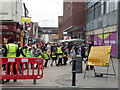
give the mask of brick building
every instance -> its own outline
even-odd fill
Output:
[[[86,20],[85,19],[86,15],[85,17],[85,2],[65,2],[64,0],[63,5],[64,3],[63,8],[63,17],[58,17],[62,19],[62,24],[59,25],[59,39],[63,39],[64,37],[63,32],[67,32],[67,36],[70,38],[79,38],[84,39],[85,37],[85,32],[84,34]]]

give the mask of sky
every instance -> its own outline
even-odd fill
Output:
[[[58,27],[58,16],[62,16],[63,14],[63,0],[23,0],[26,5],[27,8],[29,12],[29,16],[33,18],[30,19],[34,22],[38,22],[39,26],[42,27]]]

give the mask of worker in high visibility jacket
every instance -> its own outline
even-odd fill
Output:
[[[40,58],[44,58],[44,55],[41,49],[41,46],[38,46],[38,48],[35,53],[35,57]],[[38,65],[36,62],[34,65],[34,69],[35,69],[39,66]]]
[[[47,67],[48,61],[50,58],[49,51],[48,53],[46,48],[43,54],[44,54],[44,56],[45,62],[44,67]]]
[[[18,57],[26,57],[26,56],[23,51],[24,48],[28,48],[23,46],[22,48],[21,43],[22,42],[18,41],[18,47],[20,52],[20,56]],[[22,63],[19,63],[19,74],[22,74]]]
[[[19,57],[19,49],[17,44],[14,44],[13,38],[11,36],[8,40],[8,44],[6,44],[5,51],[5,56],[10,57]],[[13,67],[12,68],[14,76],[16,73],[16,63],[13,63]],[[12,63],[8,62],[7,74],[10,75],[10,70],[11,64]],[[11,80],[9,79],[8,79],[4,82],[9,82]],[[15,82],[18,80],[14,79],[14,83]]]
[[[29,46],[27,49],[26,57],[33,57],[32,46]],[[32,62],[31,64],[31,70],[33,67]],[[27,63],[25,64],[26,66],[25,70],[26,68],[27,70]]]
[[[63,57],[64,63],[64,65],[68,64],[66,62],[68,61],[68,57],[67,53],[68,55],[67,49],[68,48],[64,47]]]
[[[63,65],[62,62],[63,54],[62,50],[62,46],[58,44],[57,51],[57,55],[59,59],[58,60],[58,66],[61,65],[62,66]]]
[[[54,50],[53,50],[51,55],[52,59],[51,66],[53,66],[53,65],[54,60],[57,67],[57,52]]]

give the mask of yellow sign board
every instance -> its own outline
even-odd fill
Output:
[[[27,22],[30,23],[31,22],[31,18],[29,17],[21,17],[21,21],[23,22]]]
[[[111,46],[93,46],[92,48],[91,46],[91,50],[88,58],[88,65],[99,66],[108,66],[109,64],[110,54],[111,50]]]

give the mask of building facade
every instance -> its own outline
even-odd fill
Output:
[[[85,23],[86,25],[85,20],[86,22],[85,17],[85,2],[67,2],[64,0],[63,5],[63,12],[62,23],[59,27],[59,39],[64,39],[63,35],[65,31],[66,33],[67,31],[67,35],[69,39],[72,38],[79,38],[84,39],[85,37],[84,33],[85,29]]]
[[[6,1],[8,0],[4,1],[6,0],[1,0],[0,16],[0,34],[1,38],[0,43],[2,44],[6,44],[9,37],[13,37],[15,42],[20,41],[21,41],[21,35],[22,25],[21,21],[22,11],[22,0],[10,0]]]
[[[91,1],[86,3],[86,19],[87,17],[86,22],[86,42],[88,45],[89,40],[93,40],[95,46],[110,45],[112,46],[112,49],[111,54],[115,56],[116,58],[117,52],[117,3],[118,5],[117,0],[107,0],[104,2],[101,0],[102,1],[96,0],[96,2],[92,2],[92,0]]]
[[[56,27],[39,27],[40,39],[40,41],[45,42],[43,41],[49,42],[53,42],[58,41],[58,28]],[[49,39],[46,38],[47,36],[48,38]],[[47,40],[46,41],[46,39],[47,39]]]
[[[14,41],[16,42],[21,40],[21,36],[20,38],[21,34],[21,31],[22,27],[19,23],[13,22],[7,22],[3,21],[5,22],[0,22],[0,38],[1,36],[0,44],[7,44],[7,41],[9,37],[13,37]]]

